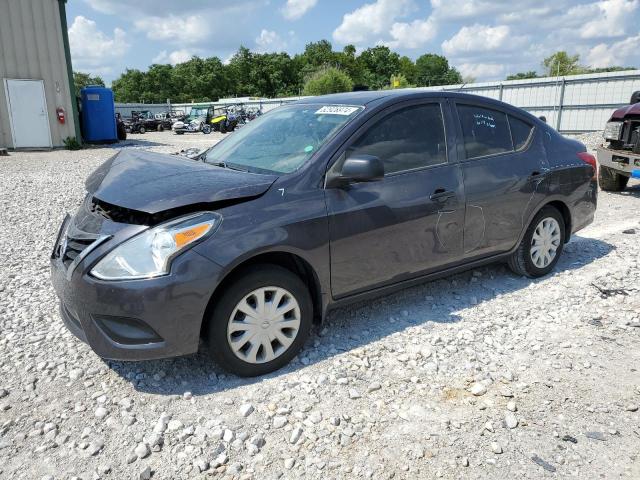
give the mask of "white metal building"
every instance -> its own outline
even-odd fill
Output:
[[[0,147],[15,148],[47,148],[63,146],[63,141],[68,137],[80,138],[73,86],[73,76],[69,48],[65,6],[66,0],[0,0]]]

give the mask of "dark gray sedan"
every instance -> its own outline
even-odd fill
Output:
[[[239,130],[193,160],[143,151],[123,150],[95,171],[87,181],[88,196],[77,213],[63,222],[51,258],[52,281],[60,300],[62,318],[70,330],[104,358],[133,360],[150,359],[195,353],[203,336],[214,359],[227,369],[243,376],[259,375],[280,368],[300,351],[314,322],[322,322],[330,308],[487,263],[505,260],[516,274],[539,278],[553,270],[570,236],[593,221],[597,194],[595,160],[581,143],[565,138],[527,112],[494,100],[470,95],[412,90],[350,93],[308,99],[275,109]]]

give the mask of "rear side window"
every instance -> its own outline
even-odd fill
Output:
[[[515,150],[521,149],[527,142],[533,128],[533,126],[517,118],[508,115],[511,133]]]
[[[506,114],[502,112],[477,106],[467,105],[458,105],[457,108],[462,128],[464,144],[467,158],[474,158],[497,154],[512,151],[513,147],[512,141]]]
[[[351,146],[349,155],[364,154],[376,156],[384,162],[385,174],[398,172],[445,163],[447,161],[445,133],[441,108],[438,103],[429,104],[409,107],[393,112],[372,126]]]

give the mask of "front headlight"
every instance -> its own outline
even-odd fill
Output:
[[[619,140],[622,127],[622,122],[608,122],[605,127],[604,131],[603,136],[605,140]]]
[[[222,221],[222,216],[213,212],[204,212],[176,219],[149,229],[119,245],[99,261],[91,271],[91,275],[103,280],[127,280],[149,278],[169,274],[172,259],[188,248],[214,233]]]

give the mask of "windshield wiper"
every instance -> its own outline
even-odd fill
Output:
[[[239,166],[234,164],[231,164],[221,161],[217,162],[206,162],[211,165],[228,169],[245,172],[248,172],[248,169]]]

